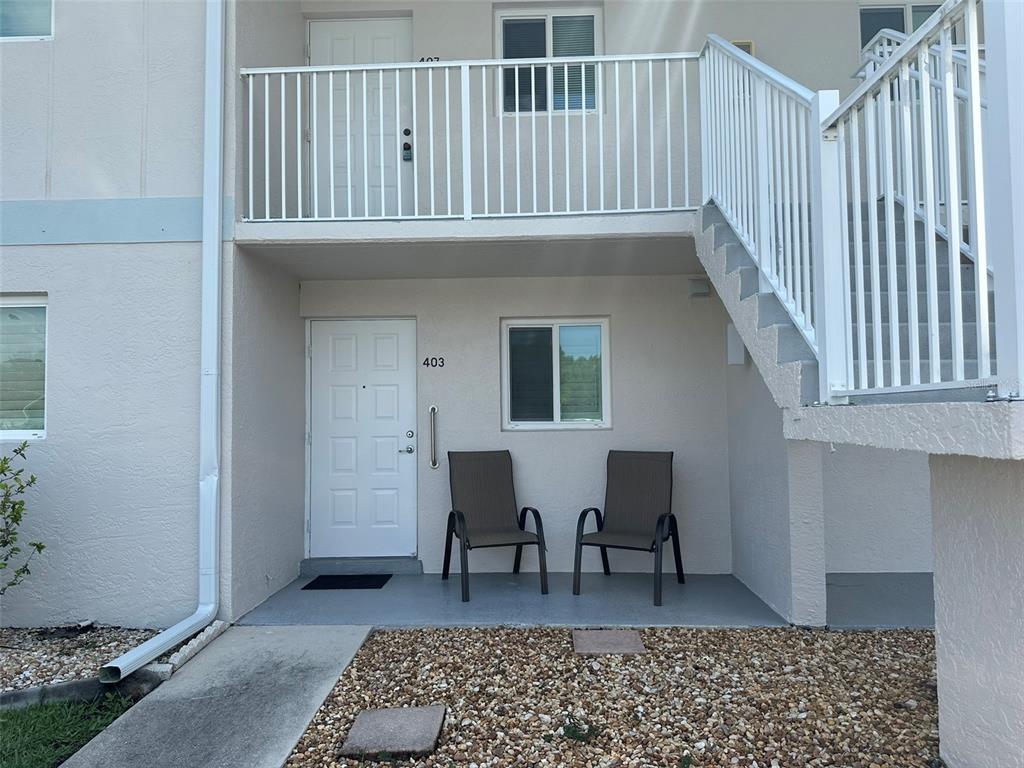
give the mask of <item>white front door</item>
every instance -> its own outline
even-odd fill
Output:
[[[395,70],[339,73],[334,76],[334,106],[335,210],[340,215],[358,217],[398,216],[398,175],[403,173],[409,176],[411,163],[400,160],[403,143],[412,141],[400,132],[412,129],[409,102],[412,75],[407,71],[397,75]],[[412,51],[411,18],[310,21],[310,64],[315,66],[376,64],[409,62]],[[403,211],[410,211],[411,179],[404,178]],[[320,114],[329,114],[327,90],[320,94]],[[396,113],[396,77],[401,96]]]
[[[416,328],[414,320],[312,320],[311,325],[310,404],[310,498],[309,557],[415,556],[416,552],[416,481],[417,477],[416,394]]]

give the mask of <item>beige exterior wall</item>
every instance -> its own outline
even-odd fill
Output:
[[[30,444],[27,469],[40,478],[28,497],[22,540],[41,540],[48,548],[33,560],[29,579],[3,596],[2,621],[8,625],[32,626],[88,620],[128,626],[169,625],[194,610],[196,589],[196,540],[199,266],[199,244],[150,244],[4,248],[0,268],[0,284],[4,292],[46,292],[48,321],[46,437]],[[7,452],[14,444],[2,441],[0,450]]]
[[[596,278],[517,278],[404,281],[303,282],[300,307],[304,317],[416,317],[419,355],[445,356],[445,368],[421,368],[418,383],[419,435],[428,435],[428,407],[438,404],[440,469],[429,469],[428,442],[421,438],[419,456],[419,553],[427,572],[440,571],[446,517],[450,507],[446,451],[508,448],[512,452],[519,504],[539,507],[544,519],[550,571],[570,571],[577,515],[583,507],[603,504],[605,459],[609,448],[675,451],[675,510],[681,525],[684,565],[689,572],[719,573],[731,571],[725,398],[723,391],[725,314],[716,299],[690,299],[685,276]],[[502,317],[609,317],[610,328],[613,429],[597,431],[505,432],[501,430],[499,326]],[[482,550],[471,553],[471,566],[475,571],[509,570],[512,552]],[[614,571],[650,570],[653,558],[638,553],[612,552]],[[587,551],[583,563],[587,570],[600,569],[598,554]],[[536,569],[536,553],[527,553],[523,568]]]
[[[1024,589],[1024,462],[956,456],[932,456],[930,460],[934,523],[936,629],[941,757],[950,768],[983,766],[1024,767]]]

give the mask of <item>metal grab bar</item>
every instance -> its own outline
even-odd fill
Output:
[[[439,466],[437,458],[436,447],[437,443],[436,438],[436,416],[438,412],[438,406],[432,405],[429,410],[430,422],[430,467],[436,470]]]

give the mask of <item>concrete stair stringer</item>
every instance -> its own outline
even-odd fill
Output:
[[[698,228],[695,235],[697,255],[777,405],[782,408],[795,408],[816,402],[818,390],[817,364],[810,349],[799,334],[775,296],[757,293],[757,270],[729,224],[714,205],[709,204],[702,209]]]

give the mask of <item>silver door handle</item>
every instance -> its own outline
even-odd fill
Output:
[[[430,467],[436,470],[439,466],[436,448],[437,443],[436,428],[436,424],[438,409],[437,405],[432,405],[429,410],[430,424]]]
[[[410,454],[414,453],[414,446],[410,445],[407,445],[404,450],[399,450],[399,454],[403,453]]]

